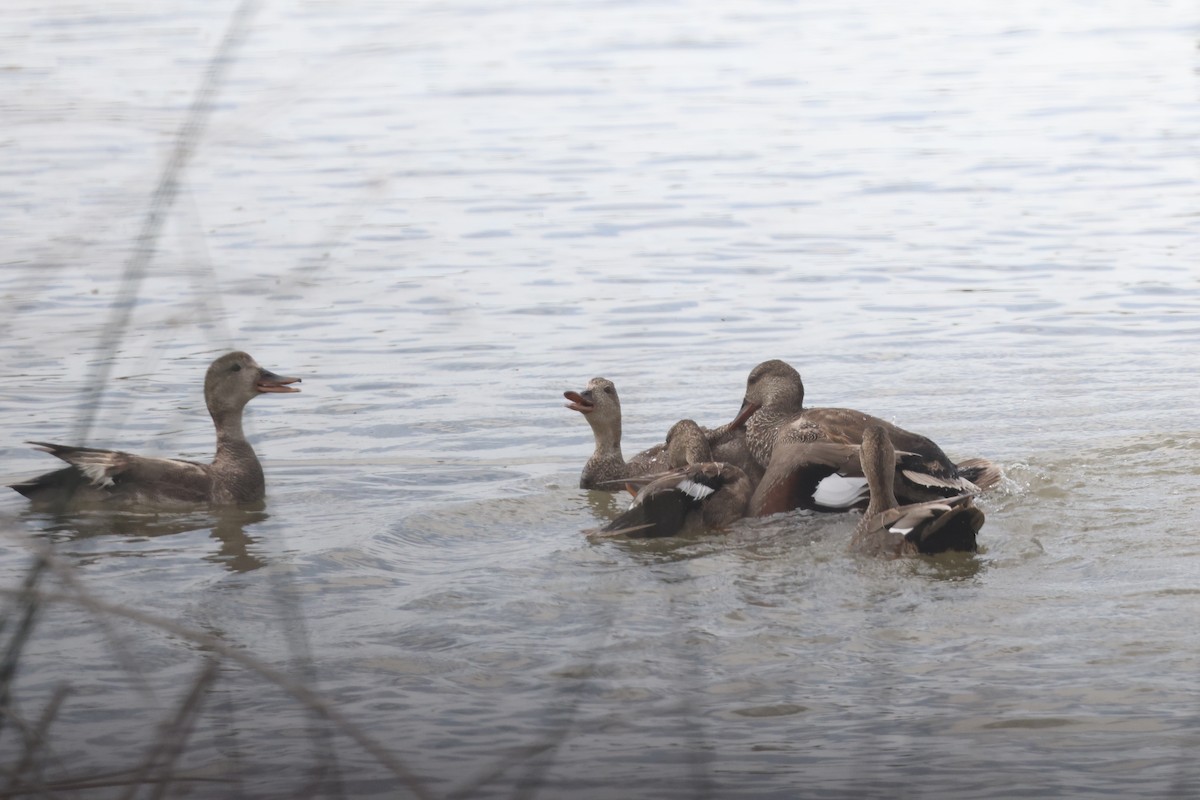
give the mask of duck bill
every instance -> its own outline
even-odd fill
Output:
[[[293,393],[301,391],[289,384],[300,383],[301,378],[281,376],[262,368],[255,386],[260,393]]]
[[[738,414],[730,424],[730,429],[735,430],[744,426],[747,421],[760,407],[760,406],[744,400],[740,410]]]
[[[580,393],[573,391],[567,391],[562,394],[567,400],[572,401],[564,406],[584,414],[591,413],[594,409],[594,405]]]

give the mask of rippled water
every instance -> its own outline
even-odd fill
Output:
[[[269,475],[266,513],[48,517],[2,497],[3,589],[18,588],[30,567],[29,543],[48,542],[95,597],[165,617],[302,680],[415,774],[415,790],[247,666],[225,658],[200,710],[179,769],[217,782],[182,783],[196,796],[507,797],[1159,797],[1194,793],[1200,727],[1196,484],[1200,435],[1193,419],[1199,322],[1199,16],[1193,4],[646,2],[268,4],[255,8],[114,352],[99,352],[154,187],[233,6],[79,1],[0,8],[4,268],[0,272],[0,432],[9,482],[54,466],[21,442],[78,436],[99,357],[113,358],[87,444],[206,459],[214,445],[198,387],[210,357],[233,346],[304,382],[302,395],[257,399],[247,422]],[[980,502],[988,516],[978,557],[876,563],[844,552],[854,519],[794,514],[743,523],[726,535],[656,543],[590,542],[581,532],[616,515],[622,500],[574,488],[592,437],[560,395],[604,374],[622,390],[627,456],[655,442],[683,415],[716,425],[736,413],[749,368],[782,357],[804,373],[810,404],[858,407],[934,437],[952,457],[988,456],[1005,466],[1006,482]],[[21,655],[14,702],[21,718],[36,721],[59,685],[71,687],[51,725],[44,782],[132,768],[150,750],[213,649],[166,631],[49,604]],[[341,784],[312,787],[311,766],[333,760]],[[11,724],[0,732],[6,762],[21,752]]]

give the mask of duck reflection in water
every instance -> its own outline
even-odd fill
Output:
[[[57,543],[84,540],[104,536],[118,537],[130,541],[148,540],[209,529],[211,538],[219,544],[215,552],[207,551],[200,557],[205,561],[219,565],[233,572],[249,572],[267,565],[267,560],[252,551],[260,538],[248,535],[247,530],[266,521],[271,516],[261,509],[246,509],[228,507],[183,514],[138,513],[125,511],[84,511],[52,514],[30,509],[22,516],[40,530],[38,534]],[[133,554],[127,549],[113,549],[110,554],[125,558]],[[103,554],[91,553],[88,560],[102,558]],[[156,549],[143,554],[150,557],[162,551]]]

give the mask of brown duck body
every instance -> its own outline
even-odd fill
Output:
[[[859,553],[894,557],[955,551],[974,552],[977,548],[977,535],[984,522],[984,515],[974,504],[970,494],[902,506],[898,504],[893,489],[896,456],[887,431],[879,426],[870,426],[864,432],[860,458],[870,486],[870,502],[859,523],[851,543],[851,549]]]
[[[744,428],[728,424],[712,429],[700,428],[712,452],[710,460],[738,467],[746,476],[752,485],[757,485],[763,476],[764,470],[753,454]]]
[[[203,504],[226,505],[260,503],[265,495],[265,482],[260,462],[243,432],[242,415],[246,402],[262,393],[286,393],[300,391],[289,386],[301,379],[279,376],[259,366],[247,353],[233,352],[216,359],[209,367],[205,382],[205,400],[217,432],[217,450],[212,464],[184,460],[141,456],[122,451],[31,442],[41,449],[68,463],[68,467],[10,486],[40,507],[59,509],[96,506],[173,508]]]
[[[999,470],[981,458],[970,461],[970,471],[961,471],[932,440],[857,410],[841,408],[804,408],[804,388],[799,373],[785,362],[774,360],[759,364],[749,375],[743,408],[731,426],[745,425],[748,446],[756,461],[766,469],[751,504],[751,515],[765,515],[797,508],[837,510],[860,506],[865,499],[865,478],[856,483],[864,491],[856,493],[848,489],[840,494],[846,499],[830,505],[821,502],[816,488],[830,472],[819,476],[812,471],[814,462],[805,450],[813,443],[858,446],[867,427],[881,427],[905,454],[895,490],[906,503],[979,491],[999,479]]]
[[[631,483],[642,484],[629,510],[603,529],[612,534],[624,533],[636,538],[676,536],[707,530],[722,529],[744,516],[753,490],[753,483],[743,470],[734,464],[716,461],[705,431],[692,420],[682,420],[669,431],[665,446],[672,469],[665,474],[634,479]]]
[[[582,392],[566,391],[563,396],[569,401],[566,407],[582,413],[593,432],[595,448],[582,470],[579,484],[580,488],[619,491],[624,481],[649,475],[658,475],[670,469],[670,462],[665,443],[655,445],[625,461],[622,451],[622,416],[620,400],[613,382],[600,376],[590,380]],[[712,460],[733,464],[748,472],[754,481],[763,471],[751,454],[744,430],[727,425],[711,430],[700,428],[712,451]]]

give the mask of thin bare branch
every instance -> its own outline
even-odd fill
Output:
[[[93,597],[33,590],[25,592],[35,601],[43,604],[58,603],[82,607],[94,613],[109,614],[160,629],[204,647],[274,683],[304,705],[324,716],[345,735],[361,747],[400,780],[415,797],[424,800],[434,797],[415,772],[402,763],[396,755],[345,716],[335,707],[308,687],[275,668],[218,638],[168,619]],[[23,590],[0,588],[0,597],[19,597]]]
[[[556,737],[552,739],[506,751],[494,766],[472,777],[460,787],[447,795],[447,800],[456,800],[472,796],[479,788],[492,782],[514,767],[529,759],[535,759],[548,751],[556,749],[560,740]]]
[[[44,555],[36,558],[33,566],[27,574],[23,586],[14,593],[21,611],[20,620],[7,645],[0,661],[0,734],[2,734],[4,722],[13,715],[12,704],[12,687],[16,677],[22,651],[33,630],[40,605],[36,597],[37,593],[36,587],[42,578],[49,561]],[[0,619],[0,633],[8,628],[8,617]]]
[[[95,361],[81,400],[79,422],[73,441],[86,442],[91,430],[100,399],[108,383],[112,362],[112,358],[129,323],[141,282],[155,253],[162,229],[178,194],[182,175],[188,164],[215,105],[215,98],[236,55],[238,48],[246,37],[250,20],[258,5],[257,0],[243,0],[236,8],[223,38],[209,63],[191,106],[176,137],[174,146],[155,189],[131,254],[126,263],[117,300],[113,305],[111,315],[101,334],[96,350],[101,356]]]
[[[4,794],[11,795],[20,785],[22,776],[33,763],[35,755],[43,752],[46,745],[46,734],[64,700],[71,690],[64,683],[56,688],[36,725],[26,732],[25,746],[21,756],[9,776],[9,781]],[[45,792],[46,787],[41,784],[40,780],[34,780],[34,788]]]
[[[53,792],[76,792],[90,789],[124,787],[130,785],[131,777],[125,777],[126,772],[117,772],[47,783],[43,785],[22,787],[0,794],[0,798],[17,797],[37,793],[42,795]],[[230,779],[209,776],[177,774],[165,780],[172,783],[232,783]],[[158,778],[146,778],[140,785],[154,785],[164,781]]]
[[[148,754],[134,782],[130,784],[124,796],[128,800],[132,800],[138,789],[155,770],[159,771],[162,782],[158,784],[152,798],[161,798],[170,785],[174,764],[182,753],[184,745],[193,729],[203,698],[217,675],[218,662],[214,659],[208,658],[184,700],[180,705],[171,721],[167,723]]]

